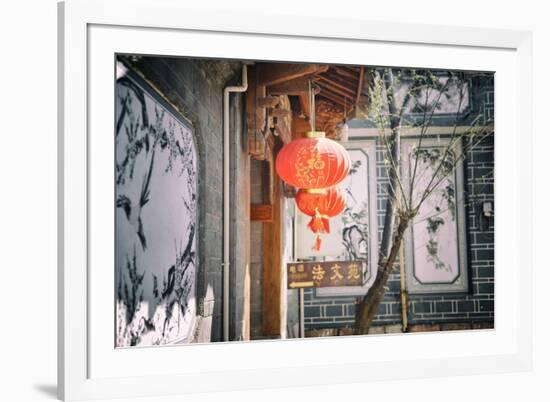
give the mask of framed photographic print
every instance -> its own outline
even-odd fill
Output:
[[[292,18],[275,21],[247,14],[213,15],[166,0],[149,2],[72,0],[59,4],[60,75],[59,166],[59,396],[66,400],[90,398],[160,396],[176,394],[525,370],[531,365],[529,175],[531,68],[531,37],[529,33],[466,28]]]

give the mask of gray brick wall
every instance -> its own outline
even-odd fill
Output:
[[[487,138],[472,150],[468,152],[464,165],[464,178],[468,261],[469,291],[465,293],[418,295],[409,295],[408,319],[411,325],[471,322],[491,323],[494,319],[494,229],[492,225],[486,228],[480,228],[480,202],[485,201],[494,201],[493,188],[493,136]],[[325,328],[352,327],[355,319],[355,297],[318,297],[315,289],[306,289],[304,296],[305,330],[311,330]],[[401,324],[400,281],[398,263],[388,281],[388,290],[375,318],[374,326]],[[494,101],[493,82],[491,78],[486,77],[473,80],[471,97],[473,114],[482,113],[486,123],[494,119]],[[378,239],[382,238],[386,199],[384,190],[388,179],[384,164],[382,147],[377,146],[377,219],[379,234]]]
[[[197,294],[199,313],[206,318],[212,318],[210,338],[213,342],[222,340],[222,308],[221,299],[222,295],[223,183],[223,89],[227,82],[238,77],[240,71],[238,63],[222,62],[213,63],[208,61],[182,58],[133,57],[125,59],[125,63],[129,65],[146,80],[193,125],[199,153],[199,212]]]

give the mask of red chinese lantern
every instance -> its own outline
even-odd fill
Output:
[[[304,137],[290,142],[283,147],[276,158],[276,170],[281,179],[289,184],[302,189],[320,189],[330,187],[342,181],[349,173],[351,162],[348,152],[338,143],[325,137],[324,132],[307,132]]]
[[[305,214],[313,217],[307,226],[312,232],[317,234],[316,242],[313,249],[319,251],[321,243],[320,233],[330,233],[329,218],[339,215],[345,209],[346,201],[344,194],[338,186],[334,186],[327,189],[301,189],[297,192],[295,200],[298,208]]]

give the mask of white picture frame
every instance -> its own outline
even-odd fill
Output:
[[[69,400],[126,397],[157,397],[176,394],[360,382],[393,379],[523,371],[532,368],[531,280],[532,276],[531,185],[532,36],[530,32],[346,20],[329,20],[299,16],[275,18],[237,12],[216,14],[201,8],[188,9],[182,1],[70,0],[59,4],[59,164],[58,391],[60,399]],[[105,308],[112,310],[111,298],[97,299],[102,284],[94,267],[101,261],[109,261],[109,251],[96,241],[102,234],[107,244],[111,236],[108,219],[100,221],[102,190],[94,185],[100,177],[109,177],[109,163],[99,167],[97,161],[111,152],[108,146],[103,152],[96,131],[113,125],[109,117],[109,102],[97,102],[113,93],[106,80],[110,77],[114,52],[298,61],[317,61],[382,65],[397,65],[495,70],[496,163],[495,268],[495,329],[446,333],[407,334],[396,336],[356,336],[301,340],[222,343],[175,347],[114,350],[111,341],[108,348],[96,335],[109,330],[112,315],[104,317]],[[137,366],[136,361],[151,363],[146,371]]]

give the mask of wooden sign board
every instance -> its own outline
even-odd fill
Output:
[[[250,210],[250,217],[251,221],[262,222],[273,222],[273,205],[269,204],[252,204]]]
[[[363,261],[317,261],[315,262],[296,262],[287,264],[287,286],[290,289],[303,288],[308,288],[354,286],[363,286]]]

